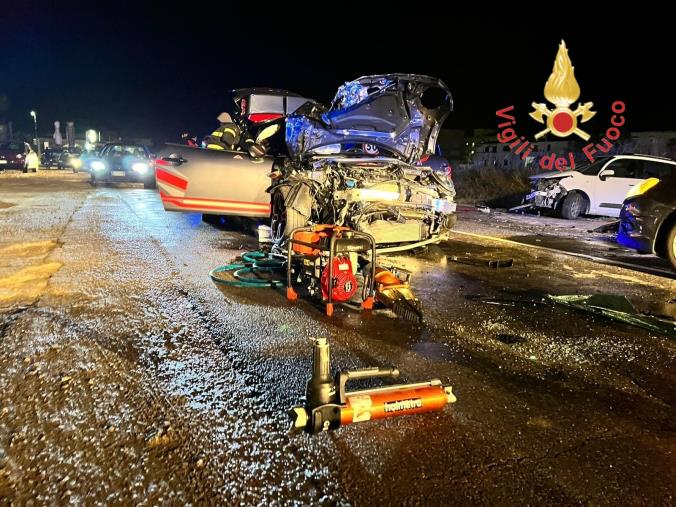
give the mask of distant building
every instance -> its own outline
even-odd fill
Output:
[[[562,155],[571,151],[576,151],[579,149],[575,142],[559,140],[555,141],[550,140],[535,142],[531,142],[532,154],[524,160],[521,158],[521,154],[514,153],[507,145],[499,143],[495,139],[490,142],[481,143],[476,145],[473,156],[467,167],[475,168],[484,167],[491,167],[509,169],[513,169],[537,166],[541,157],[546,154],[555,153]]]
[[[671,158],[676,160],[676,131],[644,131],[642,132],[632,132],[630,141],[627,146],[627,151],[644,154]]]
[[[548,154],[555,153],[562,156],[573,151],[575,160],[583,164],[587,162],[581,149],[586,143],[578,139],[566,140],[549,140],[531,141],[532,154],[523,161],[520,154],[516,154],[506,145],[498,143],[494,133],[490,138],[466,138],[465,142],[469,151],[466,163],[461,164],[460,168],[472,168],[491,167],[509,169],[531,168],[536,172],[541,157]],[[631,133],[629,138],[615,144],[608,154],[629,153],[637,153],[671,158],[676,159],[676,131],[642,131]]]

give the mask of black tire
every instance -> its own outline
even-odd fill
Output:
[[[24,167],[22,171],[24,173],[28,173],[28,168],[26,167]]]
[[[143,183],[145,189],[155,189],[156,187],[156,181],[154,180],[146,182]]]
[[[291,187],[285,186],[277,188],[272,195],[271,216],[271,239],[276,243],[288,238],[293,230],[297,228],[306,226],[308,221],[306,216],[294,209],[285,205],[286,198]]]
[[[96,186],[96,179],[94,175],[92,173],[90,176],[90,183],[92,186]]]
[[[561,217],[568,219],[576,219],[586,211],[586,202],[584,196],[577,192],[572,192],[567,195],[562,202],[561,211]]]
[[[666,255],[666,260],[670,262],[672,269],[676,270],[676,224],[672,224],[670,232],[666,236],[666,244],[664,250],[663,250]]]

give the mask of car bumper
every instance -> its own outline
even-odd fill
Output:
[[[3,163],[0,162],[0,170],[7,169],[23,169],[24,167],[24,163],[22,162],[10,161],[6,161]]]
[[[549,209],[556,209],[561,199],[566,193],[564,189],[559,185],[553,185],[544,189],[534,189],[528,194],[524,198],[522,202],[523,205],[529,205],[534,208]]]
[[[96,180],[116,182],[132,182],[147,183],[155,180],[155,176],[152,171],[145,174],[141,174],[133,171],[108,171],[102,172],[90,171]]]
[[[640,253],[649,254],[655,253],[654,246],[654,240],[655,236],[654,231],[655,217],[648,215],[640,215],[640,202],[636,201],[631,201],[624,204],[620,212],[620,221],[617,238],[618,243],[628,248],[636,250]]]

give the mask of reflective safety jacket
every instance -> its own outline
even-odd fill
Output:
[[[230,150],[235,150],[240,142],[241,130],[235,123],[222,123],[218,128],[205,138],[206,147],[207,149]]]

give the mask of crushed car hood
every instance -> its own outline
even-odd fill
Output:
[[[316,104],[307,104],[286,119],[286,143],[290,155],[295,158],[303,158],[319,154],[351,153],[392,156],[412,164],[416,163],[422,158],[435,152],[438,133],[443,122],[452,109],[452,98],[447,86],[440,80],[434,77],[411,74],[387,74],[361,77],[340,87],[330,107],[326,108]]]
[[[572,171],[560,172],[556,171],[554,172],[550,172],[537,174],[529,177],[530,180],[553,179],[559,179],[563,178],[572,177],[576,175],[580,175],[580,173],[576,171]]]

